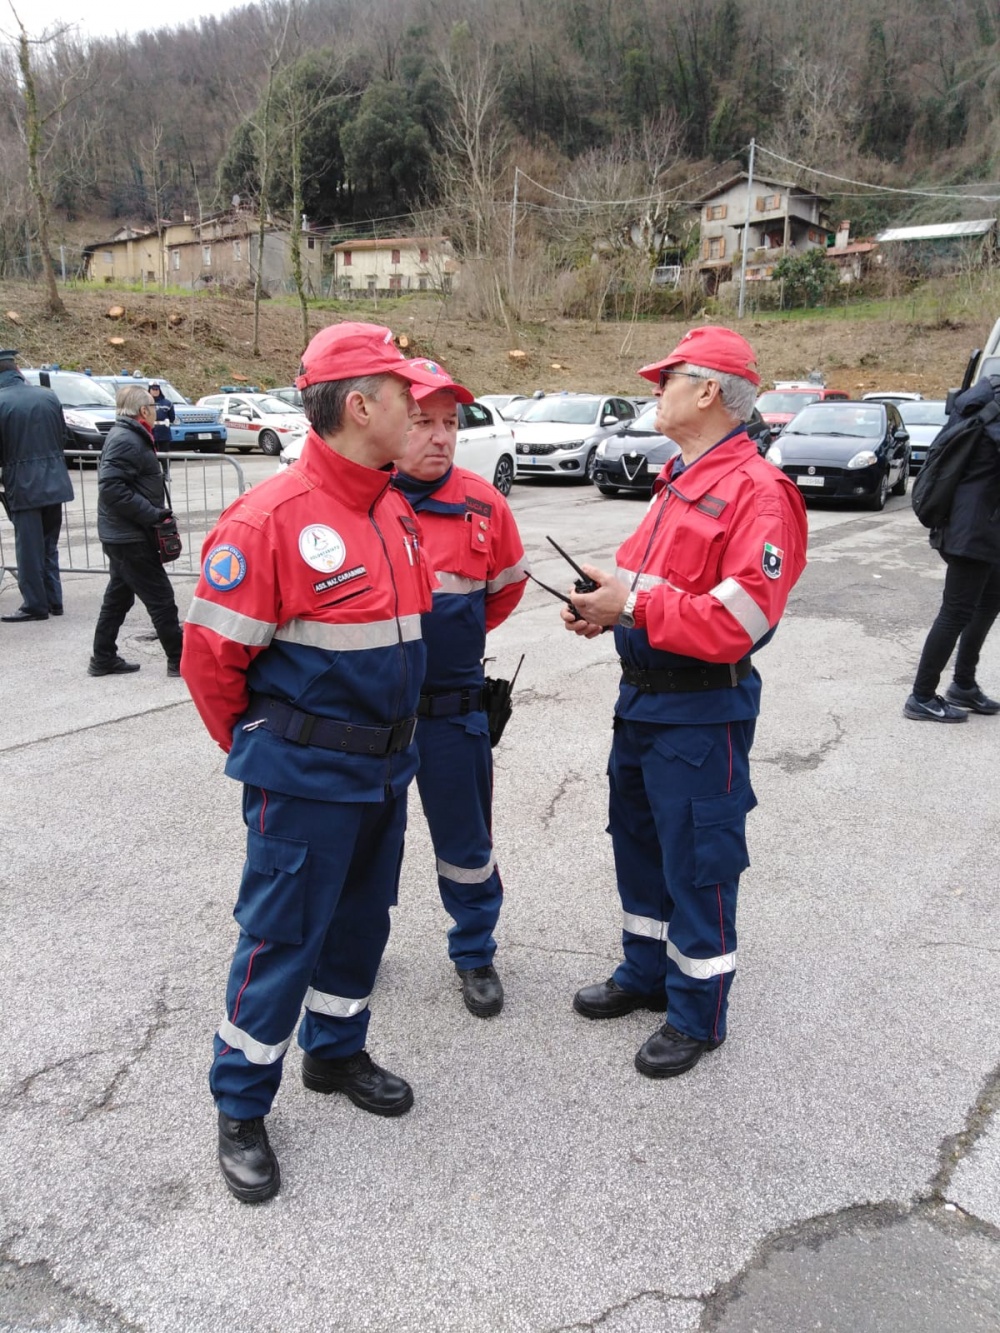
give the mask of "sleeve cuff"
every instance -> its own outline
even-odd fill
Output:
[[[638,595],[633,612],[634,620],[636,628],[645,628],[647,624],[647,611],[649,595],[646,591]]]

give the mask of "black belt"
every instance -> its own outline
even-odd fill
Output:
[[[481,687],[473,687],[454,691],[429,694],[420,693],[417,711],[418,718],[433,718],[464,714],[483,709],[483,691]]]
[[[708,689],[731,688],[750,675],[752,668],[751,659],[747,657],[734,664],[706,664],[696,667],[681,667],[670,669],[645,669],[633,667],[621,661],[622,678],[625,683],[645,692],[691,692]]]
[[[364,726],[313,715],[299,710],[284,702],[268,696],[253,695],[243,729],[250,730],[261,726],[289,742],[354,754],[386,757],[406,749],[412,742],[416,726],[416,716],[382,726]]]

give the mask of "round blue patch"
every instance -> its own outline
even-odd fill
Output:
[[[204,561],[203,572],[207,583],[213,588],[221,592],[232,591],[244,580],[247,570],[247,563],[244,555],[236,546],[225,544],[216,547],[211,550]]]

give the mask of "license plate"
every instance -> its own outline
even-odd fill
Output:
[[[825,479],[820,476],[815,476],[801,475],[796,478],[798,486],[805,487],[823,487],[825,483]]]
[[[197,433],[197,440],[210,440],[214,438],[212,433],[208,432],[203,433]]]

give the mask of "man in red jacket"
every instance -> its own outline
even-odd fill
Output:
[[[503,987],[493,962],[496,946],[493,934],[500,912],[503,890],[492,844],[492,754],[483,694],[486,634],[511,614],[522,597],[527,576],[522,544],[514,518],[503,496],[484,478],[454,464],[458,427],[458,405],[473,402],[473,395],[441,371],[438,389],[414,386],[419,414],[411,429],[395,483],[420,518],[425,557],[437,578],[433,609],[423,616],[423,635],[427,648],[427,672],[420,696],[417,741],[420,757],[417,783],[434,846],[442,904],[455,923],[449,933],[449,954],[458,974],[466,1007],[477,1017],[492,1017],[503,1007]]]
[[[638,372],[658,386],[657,429],[682,448],[657,479],[652,502],[635,534],[619,547],[615,574],[584,565],[598,591],[570,596],[580,619],[564,610],[566,627],[588,639],[613,626],[622,669],[610,764],[610,826],[623,911],[623,961],[608,981],[585,987],[573,998],[575,1011],[591,1019],[612,1019],[640,1008],[668,1012],[668,1021],[641,1046],[634,1063],[649,1078],[682,1075],[725,1040],[728,995],[735,969],[737,893],[740,873],[748,867],[744,819],[756,802],[749,780],[749,759],[762,683],[749,655],[771,638],[806,560],[807,526],[804,503],[794,483],[759,456],[744,427],[760,381],[752,348],[738,333],[708,325],[688,333],[668,357]]]
[[[398,351],[388,328],[345,322],[319,332],[304,352],[297,383],[311,427],[299,461],[245,494],[226,510],[203,547],[201,573],[185,628],[182,673],[208,730],[227,754],[226,773],[242,784],[248,850],[234,915],[240,926],[209,1082],[219,1111],[219,1161],[225,1181],[235,1197],[253,1204],[278,1192],[281,1174],[263,1123],[279,1085],[284,1055],[297,1026],[305,1087],[320,1093],[342,1093],[364,1110],[382,1116],[400,1116],[414,1103],[406,1081],[373,1063],[365,1049],[371,993],[389,931],[402,854],[406,790],[419,762],[413,738],[425,657],[420,621],[432,602],[433,576],[423,563],[418,522],[389,481],[416,409],[410,388],[433,377]]]

